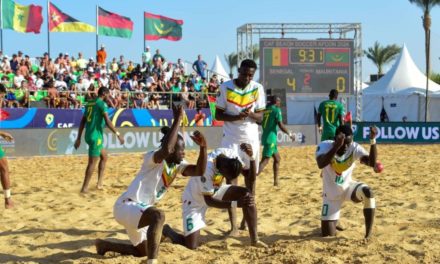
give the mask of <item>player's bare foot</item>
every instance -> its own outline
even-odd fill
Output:
[[[338,223],[336,226],[336,230],[340,231],[344,231],[345,229],[342,225]]]
[[[235,229],[232,229],[226,233],[226,236],[229,237],[235,237],[239,235],[239,230],[237,228],[233,228]]]
[[[274,186],[278,186],[279,184],[278,180],[274,181],[274,185],[273,183]]]
[[[104,190],[105,188],[103,184],[97,184],[96,188],[99,190]]]
[[[257,241],[252,241],[251,244],[251,246],[261,248],[266,248],[269,246],[260,240],[255,240]]]
[[[14,206],[14,204],[11,198],[5,198],[5,208],[8,209],[12,209]]]
[[[81,189],[80,193],[83,194],[87,194],[89,192],[88,188],[84,188],[82,189]]]
[[[97,254],[102,255],[100,256],[104,256],[107,251],[106,247],[105,246],[106,242],[105,241],[100,239],[96,239],[95,241],[95,245]]]

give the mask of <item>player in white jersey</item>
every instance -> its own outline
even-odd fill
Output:
[[[183,115],[183,106],[173,107],[174,121],[170,128],[160,130],[165,134],[161,141],[161,148],[156,151],[147,152],[144,156],[144,160],[141,169],[126,191],[117,200],[113,208],[116,221],[125,227],[132,245],[101,240],[96,241],[97,254],[104,255],[107,251],[117,252],[124,255],[144,256],[148,256],[148,263],[157,263],[158,250],[165,218],[164,213],[153,205],[163,197],[178,173],[180,173],[185,176],[192,176],[203,175],[206,167],[207,160],[206,141],[203,135],[197,131],[191,136],[195,143],[200,146],[199,156],[196,165],[189,165],[184,160],[184,154],[185,144],[182,135],[178,133],[179,128]]]
[[[251,144],[242,143],[239,152],[233,149],[219,148],[215,150],[208,155],[208,161],[204,176],[198,177],[193,177],[189,180],[182,197],[182,215],[184,235],[179,234],[172,229],[169,225],[165,225],[163,231],[163,235],[170,238],[173,243],[183,245],[190,249],[196,249],[199,245],[200,230],[206,226],[205,216],[208,207],[222,208],[241,207],[248,227],[251,240],[251,245],[256,246],[266,246],[263,242],[259,241],[257,231],[257,211],[253,196],[247,188],[230,185],[223,185],[223,178],[231,180],[236,178],[243,169],[249,170],[251,179],[255,179],[256,173],[256,163],[254,159],[249,159],[253,153]],[[250,160],[246,164],[244,160]]]
[[[365,239],[371,236],[375,213],[375,199],[372,191],[370,187],[363,183],[357,182],[352,179],[352,173],[355,167],[355,161],[359,159],[362,164],[375,168],[376,164],[377,154],[376,143],[375,138],[377,134],[377,127],[370,127],[370,154],[360,145],[353,141],[353,133],[350,125],[342,125],[337,128],[336,132],[335,141],[327,140],[320,143],[317,148],[316,154],[316,158],[318,166],[322,170],[323,192],[323,203],[321,219],[321,228],[323,236],[336,236],[336,226],[340,216],[340,210],[344,201],[363,202],[364,207],[363,211],[364,215],[366,232]]]
[[[266,102],[264,89],[262,85],[252,80],[257,68],[256,63],[252,60],[247,59],[242,61],[238,70],[238,78],[232,80],[224,83],[220,87],[219,93],[216,103],[216,120],[224,121],[223,132],[223,136],[220,147],[225,148],[231,148],[238,151],[241,143],[247,143],[252,146],[253,154],[253,159],[259,160],[260,146],[259,132],[257,123],[261,123],[263,118],[263,112],[266,106]],[[236,213],[234,208],[228,210],[230,216],[231,226],[231,234],[237,234],[236,221]],[[255,184],[251,185],[247,177],[248,171],[244,172],[246,188],[247,186],[255,196]],[[228,184],[237,185],[237,180],[235,179],[231,182],[227,181]],[[241,228],[245,227],[243,218]],[[258,163],[256,167],[258,172]]]

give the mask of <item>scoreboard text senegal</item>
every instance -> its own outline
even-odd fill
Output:
[[[325,40],[307,40],[285,39],[260,39],[260,73],[263,85],[267,89],[286,89],[286,93],[305,94],[327,94],[332,89],[337,89],[339,93],[352,93],[353,89],[353,40],[335,40],[331,39]]]

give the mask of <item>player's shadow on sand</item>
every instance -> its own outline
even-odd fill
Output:
[[[33,228],[31,229],[22,229],[14,231],[9,231],[1,232],[0,235],[1,236],[17,235],[24,234],[32,234],[37,233],[39,234],[48,232],[53,233],[63,233],[70,236],[74,236],[89,235],[95,233],[110,233],[110,235],[114,233],[121,233],[125,234],[125,230],[110,230],[112,231],[104,230],[88,230],[72,228],[68,229],[49,229],[37,228]]]

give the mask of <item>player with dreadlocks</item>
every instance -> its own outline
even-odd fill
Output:
[[[200,146],[199,155],[196,165],[189,165],[183,160],[185,155],[185,145],[183,137],[178,131],[184,114],[182,106],[173,107],[174,120],[171,128],[162,128],[161,131],[164,135],[161,141],[161,146],[159,150],[147,152],[144,156],[143,164],[139,172],[126,191],[119,197],[114,206],[113,210],[116,221],[125,227],[132,245],[101,240],[96,241],[97,254],[104,255],[107,251],[115,252],[125,255],[132,255],[140,257],[148,256],[148,263],[157,263],[157,258],[165,216],[163,212],[154,206],[165,194],[178,173],[180,173],[185,176],[198,176],[204,174],[207,162],[207,147],[205,138],[200,132],[196,131],[191,137],[196,144]]]
[[[223,208],[242,208],[245,221],[248,227],[252,246],[264,247],[266,245],[259,240],[257,232],[257,210],[255,204],[254,198],[250,190],[244,187],[232,185],[222,185],[224,177],[229,181],[236,179],[243,170],[249,170],[248,178],[251,182],[255,181],[256,171],[256,164],[253,158],[252,144],[241,143],[239,152],[233,149],[223,148],[218,148],[208,155],[208,162],[203,176],[199,177],[192,177],[189,181],[184,191],[182,198],[182,215],[184,235],[179,234],[172,229],[169,225],[164,225],[163,231],[163,235],[171,239],[173,243],[183,245],[190,249],[196,249],[199,245],[200,230],[206,226],[205,219],[205,215],[208,207]]]

